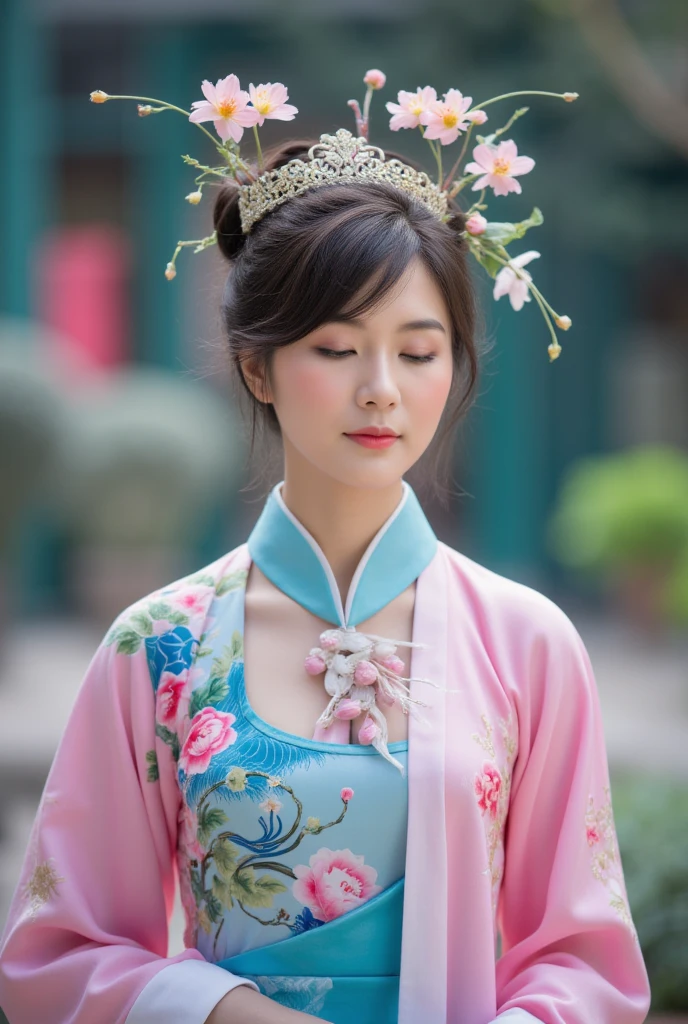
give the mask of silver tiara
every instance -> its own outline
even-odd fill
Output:
[[[415,169],[396,158],[386,160],[384,150],[369,144],[365,138],[340,128],[334,135],[323,133],[319,141],[308,150],[308,161],[296,158],[279,167],[264,173],[253,182],[240,186],[239,207],[243,234],[247,234],[255,223],[270,211],[290,198],[306,191],[335,182],[358,180],[379,181],[402,189],[421,202],[440,220],[446,219],[448,211],[448,195],[438,187],[426,173]]]

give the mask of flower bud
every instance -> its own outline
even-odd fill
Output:
[[[334,717],[343,720],[349,720],[358,717],[362,711],[362,707],[360,701],[345,698],[341,700],[338,706],[334,712]]]
[[[398,656],[394,655],[386,658],[381,661],[381,664],[390,671],[399,674],[403,673],[404,668],[404,662]]]
[[[340,796],[342,800],[347,804],[354,794],[354,790],[349,787],[344,787],[341,791]]]
[[[98,103],[102,103],[106,102],[109,98],[108,94],[101,90],[95,90],[90,93],[90,98],[91,102]]]
[[[361,744],[370,745],[377,736],[379,732],[379,728],[376,722],[369,716],[367,716],[360,728],[358,734],[358,739]]]
[[[474,213],[466,220],[466,229],[470,235],[479,235],[485,232],[488,223],[485,217],[478,213]]]
[[[173,280],[176,276],[176,270],[174,265],[172,262],[168,262],[165,272],[165,276],[167,280]]]
[[[147,116],[152,113],[153,108],[149,105],[137,104],[137,108],[139,116],[142,117]]]
[[[319,636],[320,643],[323,649],[332,651],[339,648],[341,641],[341,636],[337,630],[326,630]]]
[[[575,92],[567,92],[563,94],[564,101],[568,102],[572,102],[576,100],[579,96],[579,94]]]
[[[354,680],[361,685],[370,685],[376,682],[378,675],[376,667],[369,661],[365,660],[361,660],[356,666],[354,673]]]
[[[305,669],[309,675],[318,675],[323,673],[327,667],[325,661],[320,657],[316,655],[308,655],[305,660]]]
[[[572,325],[572,321],[568,316],[564,315],[565,316],[556,316],[555,321],[556,325],[563,330],[568,330]]]
[[[484,123],[488,120],[488,116],[484,110],[475,110],[466,115],[470,120],[479,125]]]
[[[196,205],[201,201],[202,197],[202,193],[199,189],[186,195],[185,199],[191,204]]]
[[[320,821],[319,817],[309,816],[307,819],[305,827],[307,831],[318,829],[320,826]]]
[[[557,357],[558,358],[562,350],[560,345],[557,343],[552,343],[548,348],[548,353],[550,357],[550,361],[554,361]]]
[[[386,82],[386,76],[380,69],[369,69],[363,79],[365,84],[376,90],[383,88]]]

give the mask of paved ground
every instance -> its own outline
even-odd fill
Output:
[[[97,630],[69,620],[19,625],[3,647],[0,669],[0,878],[0,923],[4,922],[26,848],[29,833],[45,776],[81,680],[101,637]],[[594,667],[599,691],[610,765],[612,769],[629,769],[642,772],[668,774],[688,780],[688,633],[676,634],[654,642],[636,637],[628,626],[609,620],[593,619],[570,613],[586,644]],[[178,902],[170,928],[170,956],[182,950],[182,915]]]

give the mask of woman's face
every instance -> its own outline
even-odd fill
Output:
[[[272,390],[262,391],[259,397],[272,402],[281,427],[285,456],[285,477],[292,472],[302,477],[313,469],[350,487],[383,488],[399,480],[424,452],[434,436],[450,390],[453,369],[450,320],[442,294],[422,262],[416,257],[381,307],[365,315],[358,324],[327,322],[300,340],[275,351],[272,366]],[[370,426],[391,428],[398,436],[388,447],[367,447],[347,435]]]

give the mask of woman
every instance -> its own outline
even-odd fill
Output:
[[[214,205],[217,240],[231,266],[222,306],[232,360],[253,409],[283,440],[284,470],[246,541],[200,571],[146,596],[118,616],[90,663],[45,787],[0,953],[0,1001],[12,1024],[203,1024],[285,1024],[313,1018],[333,1024],[512,1024],[641,1024],[649,1006],[648,980],[628,904],[613,820],[602,722],[593,671],[580,636],[564,612],[543,594],[489,570],[438,540],[405,476],[436,438],[444,437],[468,406],[477,378],[474,299],[467,263],[466,217],[455,205],[444,219],[405,187],[355,171],[349,180],[317,181],[285,197],[278,169],[314,158],[307,142],[273,149],[253,192],[224,182]],[[168,927],[177,873],[186,915],[185,951],[167,958]]]

